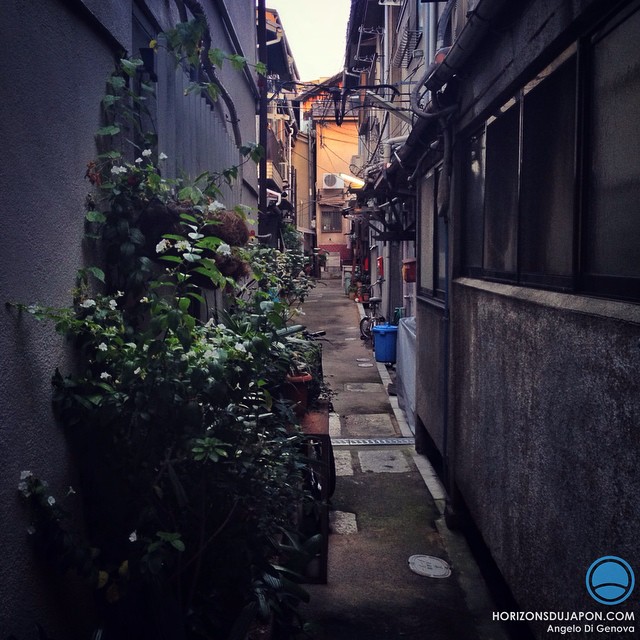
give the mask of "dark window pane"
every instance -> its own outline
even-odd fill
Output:
[[[437,216],[435,256],[436,258],[436,280],[435,284],[436,288],[439,292],[444,292],[446,284],[446,261],[445,244],[447,239],[446,236],[446,225],[444,217]]]
[[[522,274],[558,275],[571,276],[573,264],[573,237],[575,158],[575,112],[576,70],[575,58],[571,58],[525,96],[523,107],[523,148],[520,201],[520,267]]]
[[[464,266],[471,275],[477,274],[482,267],[483,262],[484,206],[485,176],[485,134],[483,129],[480,133],[474,136],[469,140],[464,161],[465,180],[464,211],[465,221],[463,227],[463,236]]]
[[[519,104],[516,104],[487,126],[485,220],[484,237],[484,268],[491,274],[498,275],[515,274],[517,253],[517,212],[518,190],[519,140]]]
[[[432,170],[422,181],[420,195],[420,210],[419,227],[420,231],[419,282],[419,287],[433,292],[434,284],[434,217],[436,173]]]
[[[636,12],[593,46],[593,70],[591,138],[591,162],[587,249],[587,270],[590,274],[614,276],[640,277],[640,48],[637,43],[640,32],[640,12]]]

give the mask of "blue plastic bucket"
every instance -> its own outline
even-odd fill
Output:
[[[375,358],[377,362],[396,363],[396,347],[398,326],[393,325],[383,324],[374,326],[372,330],[374,334],[374,338]]]

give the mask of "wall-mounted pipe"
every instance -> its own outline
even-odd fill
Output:
[[[478,0],[476,7],[468,15],[468,19],[458,38],[453,43],[450,50],[443,61],[434,69],[425,82],[427,89],[437,91],[457,73],[489,31],[492,21],[506,4],[508,0]]]

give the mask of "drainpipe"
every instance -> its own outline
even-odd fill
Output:
[[[468,13],[468,19],[459,36],[455,41],[443,61],[434,69],[425,82],[427,88],[435,93],[455,75],[473,52],[483,38],[489,33],[492,21],[503,7],[507,4],[507,0],[478,0],[476,7]]]
[[[437,28],[437,7],[435,3],[429,3],[428,8],[428,21],[429,37],[427,40],[428,49],[425,53],[425,59],[427,66],[435,59]]]
[[[444,143],[443,160],[443,166],[440,179],[442,190],[438,189],[439,194],[442,193],[443,199],[438,208],[438,216],[443,218],[444,224],[444,258],[445,270],[443,324],[443,421],[442,432],[443,476],[448,496],[451,495],[452,485],[449,480],[449,389],[450,355],[450,266],[449,262],[450,250],[449,244],[450,238],[450,217],[452,154],[452,138],[451,125],[443,118],[441,122]]]

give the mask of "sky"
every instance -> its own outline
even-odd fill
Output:
[[[322,77],[330,77],[342,71],[346,44],[345,37],[349,15],[351,0],[266,0],[266,7],[277,10],[302,81],[312,80]]]

